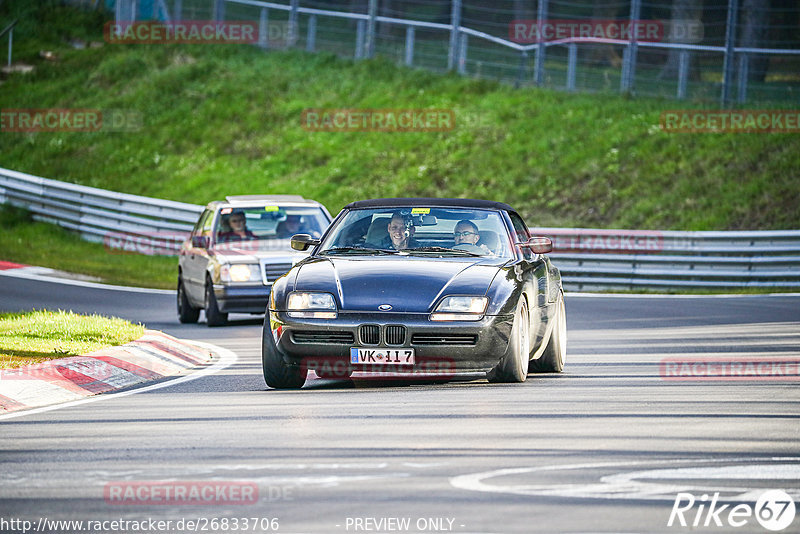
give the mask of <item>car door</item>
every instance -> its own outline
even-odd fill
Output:
[[[521,252],[522,260],[519,266],[524,284],[529,294],[529,304],[530,330],[533,343],[532,347],[537,346],[543,339],[547,326],[548,308],[551,303],[550,292],[548,286],[548,264],[544,255],[537,254],[526,247],[518,247]],[[528,227],[517,213],[508,212],[512,223],[517,244],[526,243],[530,237]]]
[[[214,215],[214,210],[206,209],[201,216],[192,232],[188,249],[184,252],[182,273],[185,289],[190,300],[196,305],[203,303],[205,287],[205,273],[209,257],[207,245],[211,237],[211,231]]]

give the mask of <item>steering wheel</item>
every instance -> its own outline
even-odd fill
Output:
[[[451,247],[456,250],[462,250],[473,253],[482,255],[486,255],[486,251],[480,247],[474,244],[463,243]]]

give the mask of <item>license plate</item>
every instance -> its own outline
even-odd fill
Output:
[[[352,347],[350,350],[351,364],[374,364],[397,365],[413,365],[415,362],[415,356],[414,349],[406,348],[401,349],[365,348]]]

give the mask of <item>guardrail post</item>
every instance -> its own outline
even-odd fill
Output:
[[[633,90],[635,77],[636,61],[638,46],[636,36],[636,30],[639,23],[641,3],[641,0],[632,0],[629,19],[630,23],[630,38],[623,61],[620,92],[629,92]]]
[[[458,65],[458,73],[462,75],[466,74],[467,47],[468,45],[468,35],[465,33],[461,33],[460,36],[459,52]]]
[[[289,48],[295,45],[297,41],[299,33],[298,14],[299,0],[291,0],[290,7],[286,48]]]
[[[678,84],[677,97],[679,99],[685,99],[686,97],[688,76],[689,62],[689,50],[681,50],[679,54]]]
[[[376,29],[377,4],[377,0],[369,0],[369,7],[366,34],[366,58],[372,58],[375,51]]]
[[[567,90],[571,92],[576,90],[577,50],[577,43],[570,43],[567,45],[568,49],[567,81]]]
[[[747,53],[741,53],[739,57],[739,75],[738,82],[737,101],[743,104],[746,100],[749,71],[749,57]]]
[[[723,78],[721,96],[721,105],[724,106],[728,105],[731,99],[730,90],[733,79],[734,69],[734,50],[738,11],[738,0],[728,0],[728,7],[723,70]]]
[[[544,64],[546,56],[546,46],[540,37],[537,44],[534,71],[534,81],[538,87],[544,83]],[[539,3],[537,13],[537,30],[536,35],[540,36],[541,29],[548,15],[548,0],[539,0]]]
[[[355,59],[362,59],[364,56],[364,44],[366,28],[366,24],[364,20],[359,19],[357,23],[356,43],[355,54]]]
[[[448,57],[448,70],[453,70],[456,65],[456,63],[458,56],[458,49],[459,41],[458,36],[460,32],[461,16],[462,5],[461,0],[452,0],[451,17],[451,32]]]
[[[415,28],[412,26],[407,26],[406,31],[405,56],[405,65],[409,67],[413,65],[414,48],[415,32]]]
[[[310,15],[308,22],[307,34],[306,51],[310,52],[314,52],[315,46],[316,33],[317,21],[316,15]]]
[[[263,7],[260,11],[259,24],[259,35],[258,42],[259,46],[265,49],[269,49],[269,36],[268,9]]]

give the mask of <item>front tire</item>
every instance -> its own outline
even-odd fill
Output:
[[[228,319],[228,313],[224,313],[220,312],[213,289],[213,285],[210,279],[207,279],[205,294],[205,312],[207,325],[210,327],[217,326],[222,326],[226,324]]]
[[[178,280],[177,293],[177,308],[179,320],[182,324],[197,323],[199,318],[200,310],[192,306],[187,297],[182,279],[179,276]]]
[[[567,337],[566,326],[566,316],[563,292],[561,292],[556,305],[555,318],[555,323],[549,339],[548,344],[539,359],[531,361],[529,371],[537,373],[557,373],[562,371],[564,367],[566,356]]]
[[[530,353],[530,339],[529,332],[530,328],[528,308],[524,297],[520,297],[513,324],[508,349],[498,364],[490,373],[489,382],[516,383],[524,382],[527,378],[528,364]]]
[[[268,325],[269,318],[268,317],[262,332],[262,367],[263,375],[266,385],[272,388],[279,389],[300,389],[306,381],[307,373],[307,369],[302,365],[290,365],[284,362],[282,355],[278,350]]]

